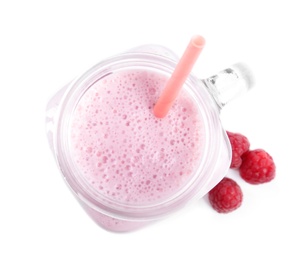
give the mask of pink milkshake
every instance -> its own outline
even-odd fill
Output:
[[[167,76],[156,72],[143,69],[120,71],[109,75],[96,82],[86,92],[78,102],[71,120],[71,147],[74,161],[81,175],[91,187],[101,196],[115,202],[138,206],[143,205],[156,204],[167,200],[188,184],[199,165],[202,157],[205,143],[204,138],[204,125],[198,108],[186,91],[182,91],[167,116],[160,120],[153,115],[153,108],[167,81]]]

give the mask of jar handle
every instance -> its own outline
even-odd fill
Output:
[[[224,107],[228,102],[241,95],[251,89],[254,85],[255,81],[252,73],[250,69],[246,64],[242,63],[237,63],[233,65],[206,79],[201,80],[206,86],[220,108]]]

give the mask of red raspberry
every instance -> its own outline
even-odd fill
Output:
[[[222,181],[217,184],[209,193],[209,201],[212,206],[217,212],[222,213],[228,213],[236,209],[241,205],[243,197],[242,191],[239,185],[233,180],[229,178],[225,177]]]
[[[259,184],[268,182],[274,179],[276,167],[272,158],[267,152],[261,149],[255,149],[257,150],[252,150],[245,153],[242,157],[242,164],[239,170],[242,178],[249,183],[254,184]]]
[[[232,159],[231,163],[230,168],[239,168],[241,165],[242,161],[241,157],[245,152],[249,150],[250,144],[247,138],[247,137],[244,136],[238,133],[234,133],[226,131],[229,138],[231,144],[232,150]]]

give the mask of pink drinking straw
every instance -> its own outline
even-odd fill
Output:
[[[201,36],[197,35],[193,36],[184,53],[177,65],[169,80],[167,82],[165,87],[154,108],[154,115],[159,118],[165,117],[170,109],[173,103],[177,97],[184,83],[191,71],[205,44],[205,39]]]

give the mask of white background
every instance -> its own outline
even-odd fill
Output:
[[[307,259],[308,206],[307,135],[307,74],[308,46],[307,29],[308,19],[306,1],[261,1],[218,1],[194,0],[172,1],[165,0],[59,1],[11,1],[1,0],[0,8],[0,176],[0,259],[217,259]],[[46,103],[53,94],[77,75],[97,62],[114,54],[145,43],[155,43],[164,45],[180,56],[193,34],[201,34],[206,38],[207,44],[193,71],[201,78],[210,76],[229,65],[239,61],[247,62],[256,74],[256,85],[253,90],[225,107],[221,114],[222,122],[227,130],[243,133],[250,139],[251,148],[263,148],[273,156],[277,166],[277,178],[268,184],[253,186],[241,180],[236,172],[229,172],[228,176],[236,180],[242,188],[244,195],[243,205],[233,213],[222,215],[213,211],[207,202],[202,201],[165,220],[136,232],[121,234],[110,233],[100,228],[89,219],[72,196],[63,181],[50,152],[45,135],[44,116]]]

